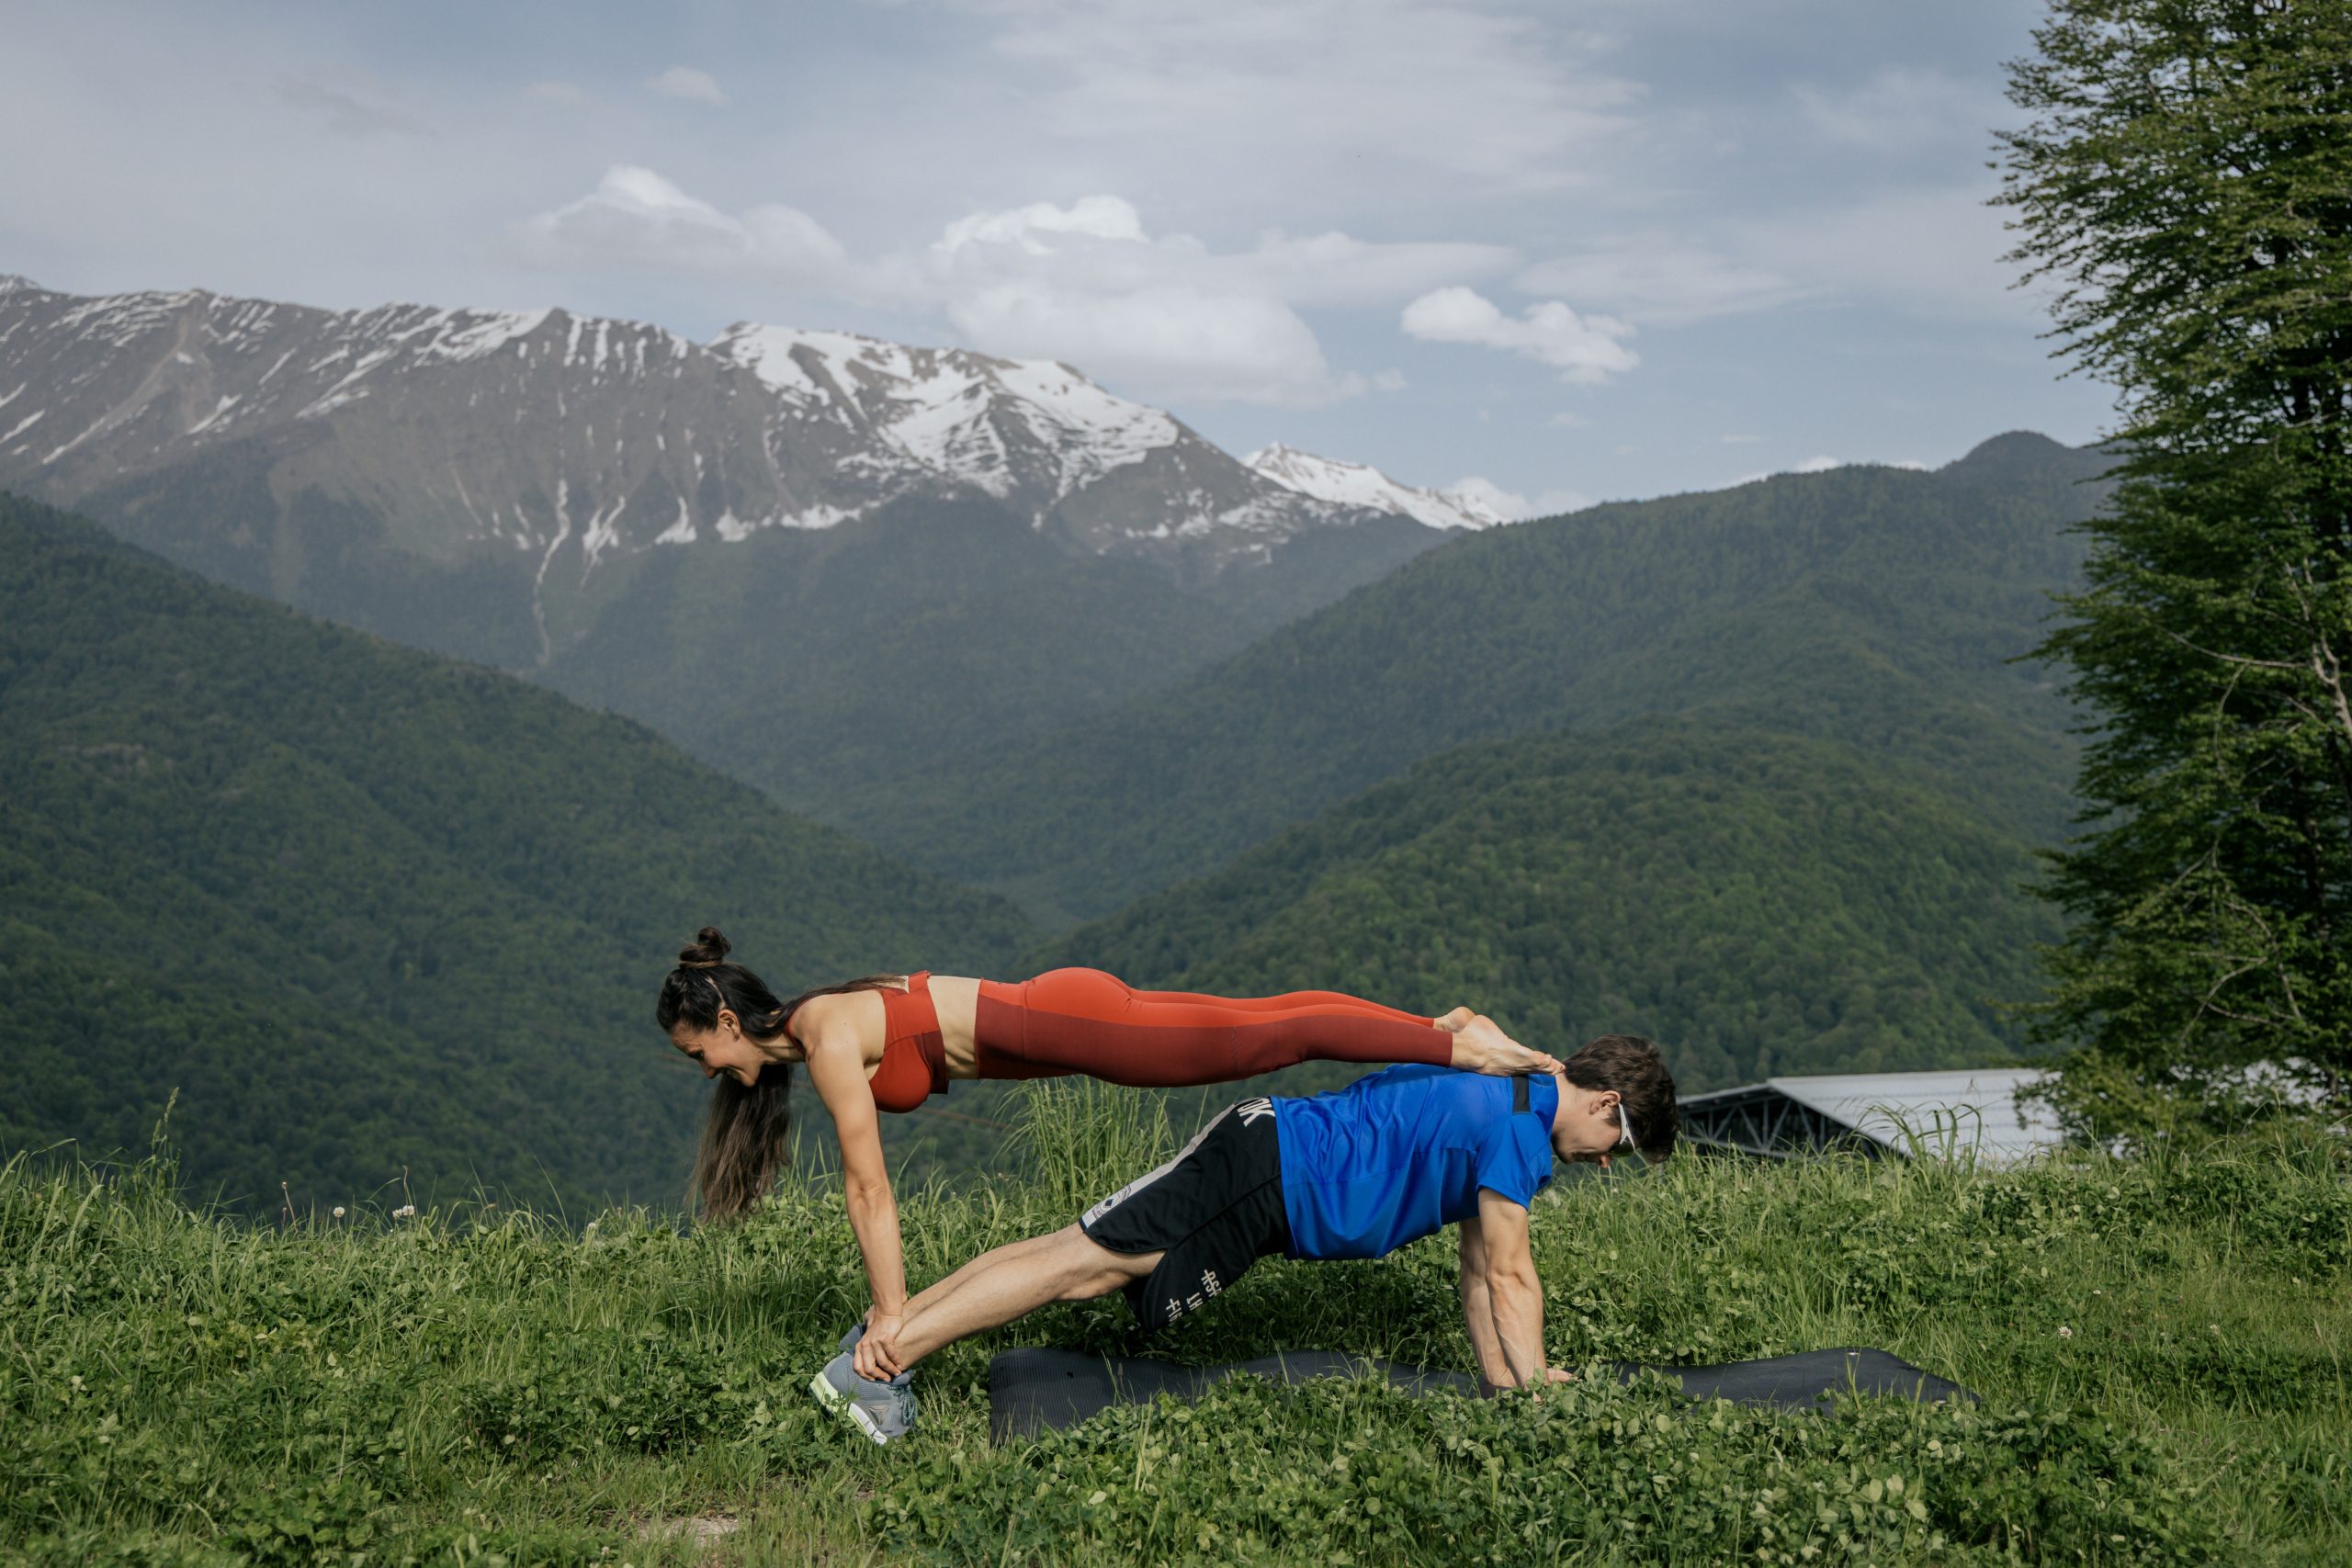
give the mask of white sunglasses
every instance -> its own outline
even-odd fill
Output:
[[[1635,1142],[1623,1101],[1615,1107],[1621,1126],[1621,1139],[1616,1147],[1621,1148],[1635,1147]]]

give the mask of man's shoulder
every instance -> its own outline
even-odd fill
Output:
[[[1348,1118],[1375,1114],[1385,1120],[1411,1107],[1411,1114],[1484,1119],[1494,1114],[1508,1114],[1513,1108],[1510,1080],[1442,1066],[1402,1063],[1365,1076],[1339,1089],[1301,1097],[1276,1097],[1275,1105],[1283,1112],[1296,1111]]]
[[[1449,1066],[1427,1064],[1398,1064],[1363,1076],[1340,1088],[1306,1096],[1276,1097],[1276,1104],[1331,1104],[1354,1099],[1405,1097],[1476,1100],[1492,1094],[1485,1086],[1502,1084],[1503,1080]]]

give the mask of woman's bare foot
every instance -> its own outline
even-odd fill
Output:
[[[1492,1076],[1559,1073],[1563,1066],[1555,1058],[1523,1046],[1510,1038],[1488,1018],[1462,1007],[1437,1020],[1437,1026],[1454,1034],[1451,1058],[1452,1066]]]

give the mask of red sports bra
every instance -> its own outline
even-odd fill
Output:
[[[886,1014],[886,1047],[869,1083],[877,1109],[893,1112],[912,1112],[930,1095],[946,1093],[948,1085],[944,1045],[934,1002],[928,988],[929,972],[909,975],[905,990],[879,989]]]

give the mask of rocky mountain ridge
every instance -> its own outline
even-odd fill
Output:
[[[344,312],[190,290],[80,297],[0,279],[0,485],[85,509],[187,565],[333,615],[338,590],[308,581],[324,571],[420,577],[414,592],[455,573],[491,615],[528,604],[526,639],[440,636],[417,639],[509,664],[545,664],[566,612],[613,563],[667,546],[738,542],[765,529],[832,529],[902,502],[978,492],[1070,553],[1141,558],[1195,585],[1271,556],[1293,539],[1401,517],[1449,528],[1429,507],[1329,498],[1236,460],[1166,412],[1111,394],[1066,365],[902,345],[852,334],[739,323],[703,345],[656,326],[549,310],[514,313],[399,304]]]

